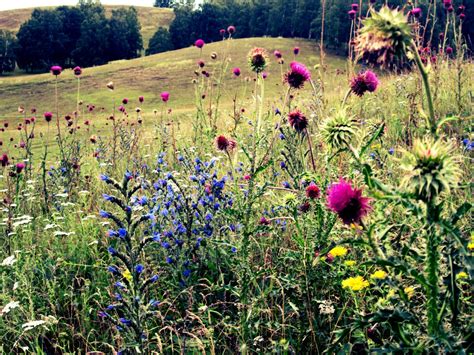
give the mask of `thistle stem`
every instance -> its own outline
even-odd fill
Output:
[[[428,73],[422,61],[417,48],[416,44],[412,40],[411,47],[414,54],[415,61],[419,69],[423,82],[426,94],[428,104],[429,112],[429,121],[431,134],[437,139],[437,125],[434,108],[432,95],[429,80]]]

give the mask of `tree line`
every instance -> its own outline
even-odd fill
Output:
[[[19,68],[28,71],[47,71],[53,65],[59,65],[64,67],[101,65],[113,60],[135,58],[140,56],[143,45],[137,13],[134,7],[113,9],[110,19],[106,17],[105,8],[98,2],[90,0],[81,0],[77,6],[73,7],[63,6],[50,10],[37,9],[33,10],[31,18],[21,25],[16,37],[9,31],[0,31],[0,73],[15,70],[15,61]]]
[[[231,24],[237,27],[237,31],[232,37],[239,38],[267,36],[276,37],[299,37],[320,41],[323,10],[323,0],[212,0],[196,7],[193,1],[156,0],[155,6],[161,7],[166,6],[174,7],[175,17],[168,30],[164,28],[159,28],[149,45],[147,53],[152,54],[168,50],[172,48],[177,49],[189,46],[199,37],[208,42],[219,41],[222,37],[219,31]],[[325,0],[324,10],[325,15],[324,42],[326,46],[342,53],[347,50],[351,28],[351,21],[348,14],[353,2],[359,5],[359,1],[351,0]],[[454,1],[455,12],[460,4],[465,6],[465,18],[463,22],[463,32],[469,46],[472,50],[474,39],[474,4],[468,4],[470,0]],[[437,4],[437,21],[429,20],[426,35],[431,34],[431,28],[434,22],[432,47],[436,47],[439,39],[438,34],[443,33],[447,12],[441,0],[435,0]],[[371,0],[372,6],[379,8],[387,3],[393,7],[402,7],[407,5],[406,0]],[[433,0],[420,0],[416,4],[423,10],[419,22],[425,25],[429,7]],[[360,12],[364,16],[368,13],[369,1],[364,1]],[[451,32],[450,39],[454,38]]]

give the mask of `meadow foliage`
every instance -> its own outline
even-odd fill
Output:
[[[348,18],[353,29],[344,76],[330,77],[322,50],[316,67],[301,62],[301,47],[268,50],[257,46],[246,55],[247,68],[235,66],[227,49],[239,27],[230,26],[222,33],[223,51],[204,58],[205,40],[194,37],[196,65],[190,69],[190,88],[195,94],[193,116],[186,123],[176,121],[177,98],[171,89],[159,92],[159,101],[150,103],[145,95],[118,97],[114,81],[102,83],[109,96],[101,110],[81,100],[81,86],[89,69],[50,67],[55,83],[47,113],[18,107],[19,120],[4,121],[0,134],[1,150],[0,349],[1,353],[75,353],[94,352],[130,354],[149,353],[266,353],[299,354],[332,353],[472,353],[472,291],[474,240],[470,220],[471,202],[472,116],[473,65],[465,54],[466,48],[455,13],[446,28],[457,37],[435,46],[425,42],[416,8],[370,10],[368,17],[361,20],[355,3]],[[65,76],[73,76],[77,82],[73,112],[63,112],[62,92],[58,88]],[[329,80],[344,80],[345,91],[328,94]],[[280,75],[278,92],[268,90],[269,75]],[[95,121],[101,120],[106,130],[96,130]],[[223,102],[229,92],[233,102]]]

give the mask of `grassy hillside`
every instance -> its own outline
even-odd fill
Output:
[[[147,47],[149,40],[159,26],[168,27],[172,20],[174,15],[171,9],[167,9],[151,7],[144,7],[136,6],[138,13],[139,20],[142,26],[141,30],[144,46]],[[31,7],[26,9],[19,9],[3,11],[0,11],[0,29],[6,29],[15,32],[19,29],[22,23],[29,19],[33,10]],[[107,14],[110,15],[113,9],[115,9],[126,6],[112,5],[104,5]],[[43,9],[47,9],[49,7],[40,7]]]
[[[118,61],[102,66],[85,69],[81,81],[81,98],[85,104],[92,104],[99,108],[103,107],[110,112],[114,95],[117,103],[125,97],[130,99],[130,105],[138,105],[137,99],[141,94],[147,99],[141,108],[150,113],[160,102],[160,93],[165,90],[171,93],[170,107],[186,111],[194,106],[194,94],[192,81],[196,76],[193,68],[198,69],[197,62],[201,57],[200,51],[195,47],[182,49],[127,61]],[[223,104],[230,104],[236,91],[243,91],[244,85],[251,88],[245,92],[250,100],[252,84],[245,84],[245,77],[251,75],[247,63],[247,55],[250,49],[258,45],[268,50],[271,64],[268,68],[267,91],[273,94],[281,92],[281,70],[286,71],[289,63],[293,59],[292,48],[296,45],[302,49],[299,59],[310,67],[319,64],[319,59],[316,44],[312,41],[275,38],[249,38],[209,44],[203,48],[202,57],[206,64],[205,69],[216,76],[222,63],[223,53],[228,52],[230,58],[224,79],[227,85],[222,100]],[[26,108],[35,107],[41,112],[53,110],[54,98],[54,77],[50,74],[42,74],[0,78],[0,118],[9,117],[13,118],[18,116],[17,109],[20,105]],[[67,70],[59,78],[60,105],[62,115],[75,110],[77,83],[71,70]],[[344,68],[345,63],[343,59],[327,56],[328,75],[335,75],[337,71]],[[281,68],[272,54],[275,49],[281,50],[285,56],[286,62]],[[347,83],[345,75],[338,75],[336,80],[330,80],[335,90]],[[234,78],[231,73],[232,67],[239,67],[243,70],[240,78]],[[115,82],[115,90],[113,94],[106,88],[106,84],[111,81]],[[213,61],[210,57],[213,52],[219,53],[217,59]],[[310,91],[309,87],[303,91]],[[129,107],[129,111],[135,107]]]

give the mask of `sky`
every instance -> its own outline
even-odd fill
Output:
[[[24,8],[44,6],[71,5],[76,5],[78,1],[76,0],[13,0],[0,0],[0,10],[7,10],[20,8]],[[149,6],[153,6],[154,0],[102,0],[101,2],[102,4],[123,5]]]

